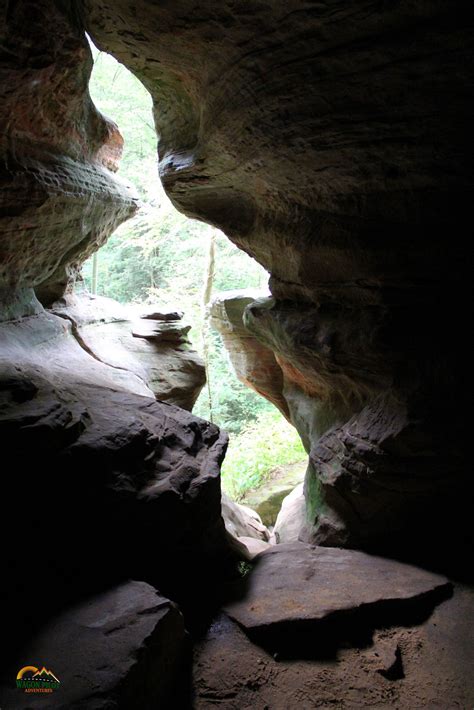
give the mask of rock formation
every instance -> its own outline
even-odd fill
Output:
[[[153,96],[161,179],[170,198],[182,212],[215,225],[269,270],[271,296],[247,303],[238,337],[251,351],[252,386],[269,396],[297,427],[311,455],[305,487],[307,541],[422,558],[443,567],[451,561],[461,574],[472,541],[468,363],[465,332],[469,317],[470,268],[464,236],[471,217],[472,179],[473,67],[471,5],[463,0],[390,3],[286,0],[265,1],[115,0],[0,0],[0,62],[0,264],[2,484],[1,536],[6,542],[2,568],[8,581],[1,636],[9,649],[62,605],[132,576],[158,585],[163,593],[200,603],[201,584],[216,590],[215,575],[225,575],[231,555],[221,515],[219,468],[227,442],[224,433],[182,409],[156,401],[140,373],[106,364],[83,348],[72,334],[78,322],[46,310],[69,292],[80,264],[138,207],[137,195],[116,174],[122,142],[118,127],[94,108],[87,90],[92,60],[85,33],[138,75]],[[375,703],[427,706],[447,697],[461,707],[473,704],[450,660],[474,645],[465,641],[469,604],[461,607],[463,627],[447,622],[450,656],[434,655],[449,680],[424,668],[426,693],[415,683],[387,694],[390,675],[401,679],[399,656],[407,637],[398,631],[380,661],[364,656],[364,670],[377,677]],[[352,567],[345,570],[357,593],[349,602],[387,611],[383,600],[432,602],[443,582],[426,572],[392,573],[398,563],[363,557],[376,582],[388,571],[399,592],[362,581]],[[299,560],[293,579],[300,587],[281,589],[288,611],[307,585],[318,585],[314,559],[362,560],[361,553],[304,548],[302,553],[268,552],[254,573],[274,564],[283,572]],[[237,668],[223,664],[230,695],[222,696],[205,673],[197,683],[199,703],[224,699],[227,707],[255,706],[247,691],[259,688],[275,670],[267,661],[259,673],[253,647],[251,673],[231,685]],[[330,676],[326,665],[318,682],[285,697],[300,707],[316,692],[334,707],[342,684],[351,683],[348,704],[371,695],[356,672]],[[176,329],[152,321],[139,335],[154,343]],[[339,577],[330,611],[345,609],[344,581]],[[435,652],[444,647],[435,631],[419,633]],[[428,657],[424,648],[408,655],[408,664]],[[242,635],[233,624],[228,636],[243,648]],[[284,617],[297,627],[301,609]]]
[[[266,347],[250,333],[243,323],[243,314],[246,307],[263,295],[254,288],[240,291],[227,291],[214,296],[209,307],[211,325],[221,335],[225,346],[238,379],[274,404],[286,418],[290,419],[290,410],[283,391],[284,383],[281,369],[272,350]]]
[[[72,332],[82,347],[96,359],[117,369],[128,370],[141,379],[148,388],[147,393],[140,389],[136,393],[154,395],[157,399],[191,411],[206,381],[204,363],[191,346],[188,336],[190,326],[182,324],[182,313],[162,311],[156,307],[135,309],[123,306],[113,299],[85,294],[79,296],[74,294],[53,305],[52,312],[72,322]]]
[[[0,110],[0,144],[2,185],[0,212],[0,420],[5,460],[11,468],[3,483],[1,537],[14,541],[5,556],[5,569],[13,572],[1,618],[5,637],[15,644],[39,622],[32,609],[15,622],[15,610],[29,609],[33,589],[36,605],[47,613],[104,585],[132,576],[154,583],[178,596],[193,583],[193,596],[198,600],[201,584],[211,584],[212,576],[225,574],[231,557],[220,509],[220,465],[228,441],[224,433],[180,408],[156,401],[155,396],[190,410],[205,380],[201,361],[188,347],[184,325],[154,312],[126,327],[100,300],[79,304],[70,294],[79,266],[139,205],[133,188],[116,175],[123,144],[117,125],[96,110],[87,91],[92,62],[80,3],[25,2],[1,3]],[[41,574],[32,577],[28,551],[40,555]]]
[[[182,700],[176,696],[176,679],[181,676],[186,657],[189,653],[189,643],[181,614],[171,602],[158,594],[151,586],[142,582],[128,582],[107,590],[55,616],[28,645],[28,658],[47,659],[49,671],[59,683],[59,687],[46,695],[29,693],[8,683],[0,688],[0,697],[7,707],[18,710],[44,708],[51,710],[108,710],[119,707],[134,708],[144,710],[150,706],[169,707],[173,701],[178,703]],[[34,678],[30,672],[25,678]]]
[[[305,634],[315,650],[319,645],[326,654],[332,645],[337,646],[341,639],[354,641],[361,625],[365,630],[378,625],[390,625],[401,611],[416,610],[418,604],[425,610],[431,610],[439,599],[449,597],[451,590],[447,578],[399,562],[365,554],[358,551],[309,546],[297,542],[277,545],[259,556],[244,597],[228,602],[223,610],[233,619],[256,641],[277,650],[284,644],[288,650],[297,635],[303,641]],[[304,643],[299,643],[299,653],[304,656]]]
[[[469,680],[473,659],[472,632],[464,621],[470,614],[472,598],[464,588],[455,591],[453,598],[440,604],[429,619],[414,627],[407,628],[403,623],[387,629],[374,630],[373,643],[354,648],[345,644],[336,654],[319,655],[296,661],[276,651],[273,657],[251,642],[242,629],[224,613],[217,617],[205,637],[196,647],[193,677],[194,695],[193,708],[206,710],[217,705],[225,710],[237,710],[241,708],[329,708],[333,707],[362,708],[434,708],[441,710],[447,706],[471,707],[474,697]]]
[[[227,532],[237,538],[245,537],[260,540],[267,542],[270,538],[270,534],[259,515],[256,511],[244,505],[239,504],[232,500],[224,493],[222,493],[222,514]]]
[[[304,494],[304,485],[299,483],[294,490],[283,499],[275,524],[274,529],[275,540],[278,544],[298,541],[300,535],[306,523],[306,508]]]
[[[52,314],[45,313],[0,325],[0,422],[5,460],[12,469],[4,478],[0,520],[4,539],[16,540],[4,553],[5,569],[14,570],[14,579],[5,594],[12,606],[25,606],[33,585],[36,603],[46,610],[62,601],[122,577],[148,580],[174,592],[175,597],[194,580],[193,594],[198,596],[201,583],[225,572],[226,560],[230,560],[220,508],[220,466],[227,444],[227,436],[217,428],[182,409],[154,400],[143,380],[131,372],[106,365],[87,353],[73,336],[71,322]],[[32,580],[27,550],[38,551],[41,574]],[[23,617],[27,628],[35,622],[35,606]],[[12,613],[5,607],[4,627]],[[19,636],[19,621],[13,630]],[[12,520],[10,511],[19,507]]]
[[[38,310],[39,302],[47,306],[64,293],[80,264],[109,237],[116,227],[136,211],[138,200],[132,188],[115,175],[122,150],[123,140],[116,125],[97,111],[89,96],[88,83],[92,65],[91,53],[76,11],[72,6],[61,10],[48,0],[38,2],[2,3],[0,7],[2,20],[2,54],[0,66],[0,143],[2,188],[0,217],[1,245],[0,288],[3,302],[2,319]]]
[[[247,306],[245,325],[274,354],[287,379],[305,400],[300,428],[309,432],[312,466],[305,485],[311,523],[305,538],[329,544],[360,545],[369,548],[392,545],[408,553],[416,542],[422,554],[436,541],[438,559],[446,542],[466,538],[464,492],[470,488],[465,447],[468,403],[461,373],[468,367],[456,336],[440,333],[448,322],[450,333],[461,333],[468,316],[468,273],[462,236],[472,197],[472,49],[468,43],[470,8],[466,3],[380,6],[358,0],[350,4],[258,3],[201,3],[198,8],[187,0],[155,5],[142,2],[140,13],[125,2],[86,0],[86,24],[98,45],[113,53],[141,78],[154,97],[162,182],[174,203],[183,211],[214,223],[270,271],[271,299]],[[319,429],[307,426],[316,419]]]
[[[268,296],[256,290],[246,290],[222,292],[214,297],[210,307],[211,323],[215,330],[221,335],[238,379],[274,404],[288,421],[297,428],[306,449],[310,450],[312,441],[318,440],[322,433],[339,421],[343,421],[349,410],[342,407],[340,412],[327,407],[324,402],[311,396],[306,390],[308,386],[303,374],[278,355],[270,342],[264,342],[249,324],[249,315],[246,309],[251,306],[253,311],[260,306],[265,309],[269,301]]]
[[[465,452],[467,395],[459,379],[466,366],[456,337],[440,336],[440,325],[449,322],[451,333],[460,332],[467,317],[467,264],[461,235],[470,207],[472,188],[470,161],[472,111],[468,8],[461,0],[448,8],[435,3],[376,8],[360,0],[342,8],[336,1],[325,5],[247,3],[241,8],[231,2],[191,4],[188,0],[167,4],[140,2],[138,8],[119,0],[89,0],[69,6],[24,0],[4,8],[1,129],[4,185],[2,200],[2,270],[3,318],[30,313],[62,296],[78,266],[138,204],[132,192],[113,174],[122,148],[118,129],[95,110],[86,89],[92,61],[83,31],[134,71],[153,95],[162,181],[173,202],[184,212],[215,224],[270,271],[271,298],[246,306],[245,326],[273,355],[293,396],[293,418],[312,454],[305,492],[310,520],[305,539],[326,543],[379,547],[394,541],[406,551],[415,538],[423,550],[442,527],[437,543],[465,536],[463,492],[469,485]]]

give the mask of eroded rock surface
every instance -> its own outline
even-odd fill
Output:
[[[64,293],[81,263],[106,240],[118,225],[137,211],[138,199],[133,189],[115,174],[121,156],[123,140],[116,125],[97,111],[88,94],[88,82],[92,66],[92,55],[78,13],[71,7],[42,0],[40,2],[2,3],[0,7],[2,55],[0,59],[0,143],[2,190],[1,195],[0,241],[1,245],[0,286],[3,319],[37,310],[39,305],[34,296],[33,288],[43,304],[49,304]]]
[[[4,476],[1,515],[2,536],[15,541],[4,558],[6,573],[12,576],[3,617],[4,630],[15,617],[14,609],[21,608],[13,630],[16,637],[36,623],[35,608],[27,602],[32,596],[46,611],[59,603],[115,579],[134,577],[150,581],[165,591],[187,594],[193,579],[193,595],[198,597],[200,585],[223,573],[230,558],[220,506],[220,468],[228,438],[218,428],[177,407],[155,401],[141,379],[129,371],[111,367],[90,356],[72,335],[70,321],[47,313],[0,325],[0,423],[5,459],[12,467],[11,475]],[[41,561],[42,572],[32,580],[30,565],[18,561],[17,550],[39,545],[51,551],[59,537],[61,552],[48,554]]]
[[[342,433],[353,416],[363,428],[367,410],[388,394],[386,430],[380,429],[377,446],[391,438],[395,448],[385,447],[385,457],[364,458],[357,452],[346,476],[354,493],[370,477],[375,495],[379,476],[399,552],[409,553],[416,538],[422,553],[432,542],[449,558],[449,545],[466,536],[467,507],[459,510],[466,484],[468,400],[460,373],[470,369],[456,336],[470,319],[467,312],[469,275],[462,235],[472,204],[472,47],[470,43],[470,7],[460,0],[448,6],[440,3],[377,5],[360,0],[344,6],[337,2],[309,5],[298,0],[244,4],[203,2],[198,7],[187,0],[166,4],[143,3],[141,13],[124,0],[86,0],[86,24],[96,42],[134,70],[153,94],[160,144],[160,173],[169,196],[184,212],[215,224],[270,271],[271,300],[246,307],[246,327],[275,357],[291,390],[298,416],[292,418],[310,450],[334,426]],[[362,535],[351,516],[351,502],[340,488],[335,496],[318,482],[323,472],[316,456],[307,484],[308,514],[313,520],[309,538],[332,544],[376,546],[380,530],[379,520],[364,518]],[[441,460],[451,485],[444,512],[439,509],[438,482],[434,480],[433,497],[413,495],[405,481],[414,474],[410,452],[405,463],[406,434],[388,434],[401,404],[417,427],[417,449],[434,452],[432,461]],[[384,484],[386,464],[393,473],[393,500]],[[412,512],[406,519],[399,501],[404,495]],[[341,527],[336,537],[329,517]]]
[[[60,682],[59,688],[48,694],[27,694],[15,686],[2,670],[4,686],[0,688],[0,696],[6,707],[19,710],[42,708],[70,710],[109,710],[113,708],[135,708],[144,710],[153,706],[172,707],[173,698],[177,703],[185,674],[185,662],[189,652],[189,644],[180,612],[169,600],[158,594],[154,588],[143,582],[130,581],[91,597],[74,607],[66,609],[45,624],[23,652],[24,665],[46,665]]]
[[[222,493],[222,498],[221,502],[222,510],[222,514],[227,531],[233,536],[238,538],[243,537],[253,538],[267,542],[269,540],[270,534],[267,528],[263,523],[258,513],[247,506],[237,503],[224,493]]]
[[[312,447],[306,482],[307,498],[318,502],[318,510],[309,506],[308,517],[318,518],[316,526],[307,525],[303,538],[311,542],[338,545],[352,545],[380,550],[410,549],[430,558],[435,565],[446,555],[446,544],[452,536],[459,538],[460,545],[469,545],[470,534],[463,535],[464,501],[455,502],[456,490],[453,477],[465,492],[470,491],[467,467],[461,451],[456,445],[453,431],[443,436],[439,428],[442,419],[437,420],[438,437],[426,431],[424,420],[419,418],[416,406],[383,395],[374,399],[345,424],[332,429]],[[438,525],[447,524],[449,519],[451,527],[444,540]]]
[[[370,627],[391,624],[398,614],[405,612],[410,619],[410,612],[418,603],[422,610],[430,612],[438,600],[449,594],[451,587],[446,578],[393,560],[368,555],[357,551],[311,546],[300,543],[289,543],[274,546],[257,558],[255,567],[247,578],[248,584],[241,598],[226,604],[224,609],[229,616],[240,624],[252,637],[266,644],[275,644],[274,648],[294,645],[299,631],[307,634],[301,643],[300,653],[305,654],[308,636],[312,641],[314,651],[318,646],[327,652],[341,638],[357,636],[360,624]]]
[[[469,4],[459,0],[449,6],[433,2],[376,6],[363,0],[342,6],[334,0],[322,5],[308,5],[299,0],[237,4],[229,1],[154,3],[141,0],[138,7],[123,0],[85,0],[79,9],[64,3],[25,1],[3,4],[1,144],[3,189],[0,280],[3,319],[39,310],[33,291],[47,305],[63,293],[79,265],[137,207],[135,196],[114,174],[122,148],[118,129],[95,110],[86,89],[92,61],[83,30],[136,73],[152,94],[159,141],[160,174],[171,200],[185,213],[216,225],[270,271],[271,298],[247,306],[243,321],[254,339],[246,344],[265,361],[263,390],[289,415],[313,456],[306,487],[309,522],[307,539],[374,549],[380,542],[381,516],[366,511],[360,524],[351,507],[360,488],[371,511],[381,508],[380,489],[399,554],[410,554],[415,539],[421,555],[432,542],[448,558],[450,543],[472,536],[469,526],[468,428],[470,402],[462,378],[470,366],[458,335],[469,321],[469,268],[462,236],[470,216],[473,190],[472,169],[473,69]],[[329,487],[339,460],[330,454],[355,426],[361,444],[344,446],[345,469]],[[420,451],[423,478],[435,462],[432,485],[419,490],[415,459]],[[379,418],[376,438],[370,420]],[[407,425],[391,426],[401,415]]]
[[[268,333],[274,329],[273,325],[267,327],[266,315],[274,301],[260,291],[248,289],[237,291],[221,292],[215,296],[210,306],[211,324],[220,333],[236,374],[240,381],[249,386],[274,404],[279,410],[297,429],[307,450],[311,449],[311,443],[317,440],[323,432],[336,423],[343,422],[350,409],[341,402],[337,407],[330,406],[320,397],[316,398],[314,388],[309,377],[291,360],[291,349],[300,350],[297,343],[286,342],[286,351],[282,354],[280,340],[289,341],[290,333]],[[298,322],[293,327],[298,334]],[[307,322],[304,328],[308,329],[312,326]]]
[[[288,420],[290,415],[289,409],[283,393],[283,375],[272,350],[266,347],[250,333],[243,323],[243,314],[246,307],[258,298],[267,295],[254,289],[236,291],[226,291],[214,296],[210,305],[210,321],[214,329],[220,333],[238,379],[272,402]]]
[[[304,486],[302,483],[295,487],[293,491],[283,499],[282,504],[275,523],[274,530],[273,530],[277,544],[283,543],[296,542],[306,524],[306,507],[304,493]]]
[[[79,296],[69,296],[63,304],[54,304],[53,312],[71,322],[75,336],[83,347],[96,359],[115,368],[130,371],[140,378],[157,399],[191,411],[205,382],[205,367],[199,355],[194,351],[188,338],[189,326],[182,323],[182,314],[175,312],[161,312],[157,307],[144,309],[142,313],[135,309],[125,307],[111,299],[83,294]]]

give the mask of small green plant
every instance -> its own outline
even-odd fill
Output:
[[[265,411],[258,415],[257,419],[242,430],[237,436],[231,437],[227,454],[222,467],[222,481],[224,490],[235,500],[240,500],[249,489],[257,488],[265,482],[274,468],[280,465],[298,462],[305,458],[306,454],[296,430],[276,411]]]
[[[252,565],[249,562],[245,561],[240,561],[238,564],[238,569],[239,575],[243,578],[247,577],[249,573],[250,573],[252,569]]]

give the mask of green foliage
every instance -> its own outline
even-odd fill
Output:
[[[209,374],[213,403],[213,421],[230,434],[238,434],[246,424],[255,421],[261,412],[275,412],[274,406],[238,380],[233,369],[219,335],[213,331],[208,331],[209,353]],[[208,419],[210,414],[207,392],[204,388],[195,406],[194,413],[198,416]]]
[[[143,85],[130,71],[111,56],[91,46],[94,59],[94,66],[89,85],[90,94],[98,109],[117,124],[124,139],[124,150],[120,166],[120,174],[132,183],[137,190],[142,200],[149,201],[156,198],[159,183],[157,163],[157,141],[152,114],[152,98]]]
[[[201,302],[210,234],[215,236],[215,264],[214,291],[266,286],[268,275],[260,265],[236,247],[217,229],[196,220],[190,220],[176,210],[164,192],[158,176],[156,136],[153,125],[151,97],[137,78],[110,56],[92,47],[95,62],[90,84],[90,93],[99,110],[117,123],[124,138],[124,149],[119,174],[135,186],[144,205],[136,217],[120,226],[98,253],[98,293],[123,302],[152,303],[184,311],[186,319],[193,326],[190,335],[195,347],[202,350],[204,333],[207,337],[213,421],[234,436],[224,466],[224,484],[232,495],[240,495],[263,479],[275,465],[302,459],[304,453],[295,430],[287,424],[270,403],[237,380],[219,335],[209,330],[204,320]],[[211,418],[208,394],[205,387],[194,410],[197,415],[207,419]],[[92,259],[83,266],[83,277],[86,287],[91,288],[92,274]]]
[[[249,575],[253,568],[252,564],[246,561],[240,561],[238,564],[238,569],[239,575],[243,578],[247,577]]]
[[[240,500],[248,490],[259,487],[268,478],[270,473],[276,466],[303,460],[306,454],[296,430],[275,409],[271,411],[260,413],[254,422],[246,426],[239,434],[230,440],[229,449],[222,468],[222,481],[224,490],[235,500]]]

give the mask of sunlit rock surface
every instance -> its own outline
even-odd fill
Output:
[[[221,336],[238,379],[274,404],[287,419],[289,418],[289,409],[283,393],[283,375],[272,350],[266,347],[248,331],[243,322],[243,313],[246,307],[258,298],[267,294],[254,289],[232,291],[225,291],[214,296],[209,306],[210,320],[212,326]]]
[[[192,347],[188,337],[190,327],[182,322],[182,314],[162,311],[158,308],[139,309],[123,306],[112,299],[84,294],[80,296],[70,296],[54,305],[53,312],[71,322],[74,335],[82,347],[96,359],[119,370],[131,371],[149,388],[147,394],[154,395],[157,399],[191,411],[206,380],[204,363]]]
[[[274,528],[275,539],[277,544],[293,542],[297,542],[306,522],[306,508],[304,494],[304,487],[302,483],[295,487],[293,491],[283,499],[280,510],[277,517]]]
[[[235,502],[224,493],[222,493],[222,514],[227,532],[237,538],[243,537],[256,539],[267,542],[270,537],[270,533],[257,512],[247,506]]]

